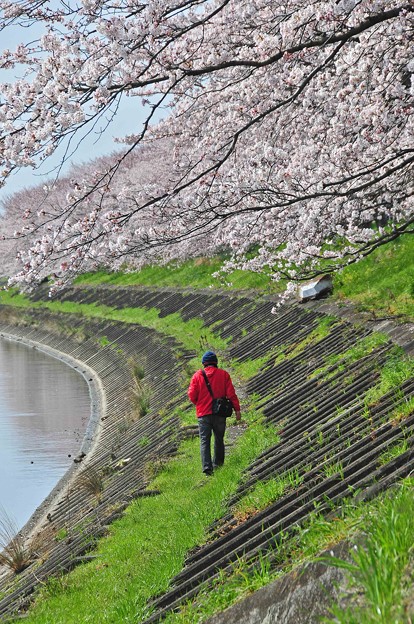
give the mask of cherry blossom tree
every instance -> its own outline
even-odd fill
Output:
[[[1,1],[2,27],[41,25],[45,31],[41,39],[2,52],[0,63],[4,69],[24,68],[24,78],[0,86],[0,154],[4,181],[16,167],[34,166],[64,143],[69,151],[79,136],[106,120],[108,128],[124,97],[134,97],[147,111],[146,119],[122,139],[126,148],[109,163],[100,162],[85,177],[80,170],[53,218],[43,219],[32,206],[23,207],[22,218],[35,229],[35,243],[22,254],[23,269],[14,280],[30,283],[53,270],[63,282],[86,267],[132,265],[213,252],[224,245],[234,254],[228,264],[296,279],[357,260],[381,245],[413,229],[413,192],[414,0],[126,0],[49,3],[42,0]]]
[[[79,186],[78,181],[82,180],[92,186],[98,171],[103,172],[107,171],[117,162],[117,175],[112,184],[105,189],[100,199],[98,210],[110,211],[115,209],[123,193],[127,201],[132,201],[139,189],[152,187],[157,189],[158,181],[166,175],[166,146],[158,143],[157,147],[150,150],[143,148],[127,156],[120,153],[115,153],[71,167],[67,175],[51,178],[45,183],[25,188],[6,197],[2,202],[2,216],[0,220],[0,252],[2,260],[1,275],[13,275],[20,270],[21,261],[30,258],[32,268],[36,257],[42,262],[41,254],[34,254],[34,248],[47,244],[44,234],[53,232],[60,228],[68,232],[68,225],[66,221],[67,197]],[[119,268],[126,263],[122,252],[117,251],[118,234],[114,236],[109,226],[102,251],[96,261],[85,265],[91,267],[104,264],[113,268]],[[70,207],[72,220],[85,228],[98,215],[97,211],[90,210],[92,202],[86,200]],[[61,256],[54,254],[54,264],[51,257],[45,268],[49,274],[66,267],[65,251]],[[138,266],[137,259],[130,261],[131,266]],[[21,222],[21,230],[16,230],[16,225]],[[43,267],[39,266],[39,275]],[[79,260],[84,264],[85,258]]]

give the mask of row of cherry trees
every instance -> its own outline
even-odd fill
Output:
[[[23,269],[14,276],[15,283],[31,283],[53,271],[59,284],[91,265],[119,266],[210,253],[224,245],[234,253],[230,264],[261,271],[271,267],[276,280],[283,274],[293,279],[317,271],[323,257],[323,270],[361,258],[375,247],[413,229],[414,0],[128,0],[49,3],[43,0],[0,1],[3,28],[35,24],[44,28],[44,35],[38,40],[1,53],[0,66],[9,70],[25,68],[25,77],[0,87],[0,155],[4,180],[16,168],[35,165],[61,145],[115,114],[124,97],[135,97],[148,115],[123,140],[126,148],[117,155],[77,170],[41,200],[33,192],[28,200],[10,209],[19,221],[19,236],[33,231],[22,247]],[[245,259],[253,244],[258,253]]]
[[[53,176],[47,182],[25,188],[6,197],[2,202],[2,215],[0,219],[0,252],[2,260],[2,275],[13,275],[12,282],[33,285],[31,277],[36,276],[34,282],[51,275],[56,283],[65,282],[58,275],[70,272],[71,276],[83,270],[106,266],[113,269],[129,267],[138,268],[148,262],[164,262],[163,255],[154,251],[153,255],[130,254],[130,250],[122,242],[120,231],[124,237],[129,228],[121,228],[114,225],[113,214],[119,211],[120,204],[134,202],[136,195],[145,188],[147,192],[156,193],[163,178],[168,175],[167,166],[171,145],[168,150],[165,143],[158,142],[149,149],[142,147],[136,152],[125,156],[123,152],[115,153],[71,167],[68,174],[57,177]],[[88,254],[78,254],[71,259],[70,270],[66,248],[59,254],[56,246],[52,245],[50,239],[57,232],[71,236],[75,230],[85,232],[94,226],[105,229],[105,236],[102,236],[100,253],[93,247]],[[84,188],[93,188],[91,196],[72,205],[67,199]],[[101,181],[107,171],[115,167],[116,174],[111,183],[99,189],[94,188],[97,179]],[[21,265],[26,263],[25,269],[21,273]],[[67,217],[68,207],[70,212],[70,223]],[[143,228],[142,215],[139,222]],[[26,269],[31,272],[26,276]],[[21,229],[16,229],[18,223]]]

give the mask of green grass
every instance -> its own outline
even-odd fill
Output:
[[[339,477],[342,481],[344,478],[344,471],[342,462],[338,461],[334,462],[332,458],[325,457],[325,461],[322,466],[323,472],[326,478],[329,478],[335,476]]]
[[[311,331],[300,341],[292,346],[289,351],[283,354],[283,358],[281,357],[277,358],[275,364],[276,364],[283,360],[289,360],[294,358],[301,354],[308,346],[315,345],[329,335],[333,325],[338,320],[333,317],[327,315],[317,320],[317,327]]]
[[[378,465],[384,465],[406,452],[410,447],[408,440],[404,440],[391,446],[385,451],[381,454],[378,460]]]
[[[388,356],[384,364],[380,369],[380,377],[378,383],[368,390],[364,398],[364,402],[367,407],[372,407],[379,401],[381,397],[393,389],[398,399],[398,391],[403,383],[414,376],[414,359],[406,356],[402,348],[395,346]]]
[[[389,415],[389,421],[395,425],[407,418],[414,413],[414,397],[410,398],[411,399],[406,399],[401,402],[393,409]]]
[[[312,371],[309,377],[313,378],[321,375],[324,379],[328,379],[336,375],[339,370],[343,370],[351,364],[357,361],[384,345],[389,341],[388,337],[384,334],[380,332],[374,332],[361,339],[353,346],[341,353],[330,356],[326,359],[326,363],[321,367]]]
[[[317,327],[313,330],[302,340],[295,344],[288,350],[286,346],[282,345],[268,351],[265,355],[258,358],[241,362],[237,366],[237,373],[242,379],[247,380],[258,374],[265,365],[270,366],[275,366],[284,361],[292,359],[300,354],[306,347],[316,344],[328,335],[333,325],[336,321],[335,317],[325,316],[317,321]]]
[[[369,256],[359,263],[348,267],[335,277],[334,286],[335,298],[339,300],[349,300],[357,304],[360,309],[370,312],[373,317],[396,316],[400,315],[408,320],[414,320],[414,276],[413,272],[414,260],[414,236],[406,234],[393,242],[379,248]]]
[[[201,257],[194,260],[189,260],[182,263],[172,263],[162,266],[147,266],[136,272],[109,272],[103,271],[85,274],[76,279],[75,283],[79,285],[90,285],[107,284],[125,286],[135,286],[139,285],[146,286],[190,288],[209,288],[253,290],[264,290],[270,292],[279,292],[283,287],[272,282],[268,276],[248,271],[237,270],[227,275],[214,276],[215,273],[220,271],[224,261],[219,257],[209,258]]]
[[[237,373],[242,379],[246,381],[257,375],[260,371],[267,363],[271,362],[272,356],[277,358],[280,352],[280,347],[278,347],[272,355],[272,351],[268,351],[265,355],[255,359],[248,359],[242,362],[238,363],[237,368]]]

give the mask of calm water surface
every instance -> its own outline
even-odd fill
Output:
[[[39,351],[19,343],[0,339],[0,506],[14,518],[19,528],[23,526],[71,465],[74,457],[79,451],[90,414],[90,398],[88,386],[82,376],[66,364]]]

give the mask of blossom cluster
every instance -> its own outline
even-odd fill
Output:
[[[0,63],[3,68],[25,67],[22,79],[0,85],[0,161],[4,179],[17,167],[35,166],[37,159],[49,156],[63,140],[92,126],[125,96],[135,97],[149,111],[144,124],[130,127],[123,152],[101,160],[55,184],[40,200],[38,191],[27,195],[27,205],[10,202],[6,213],[23,222],[18,226],[22,267],[14,282],[31,284],[52,272],[61,284],[86,268],[98,266],[115,267],[181,259],[226,248],[233,253],[227,269],[237,266],[295,279],[330,264],[334,267],[360,258],[378,245],[413,228],[414,60],[413,56],[414,8],[411,0],[228,0],[145,0],[84,0],[80,3],[9,2],[1,0],[2,26],[35,23],[45,31],[38,41],[1,52]],[[159,122],[156,113],[167,108],[168,112]]]

